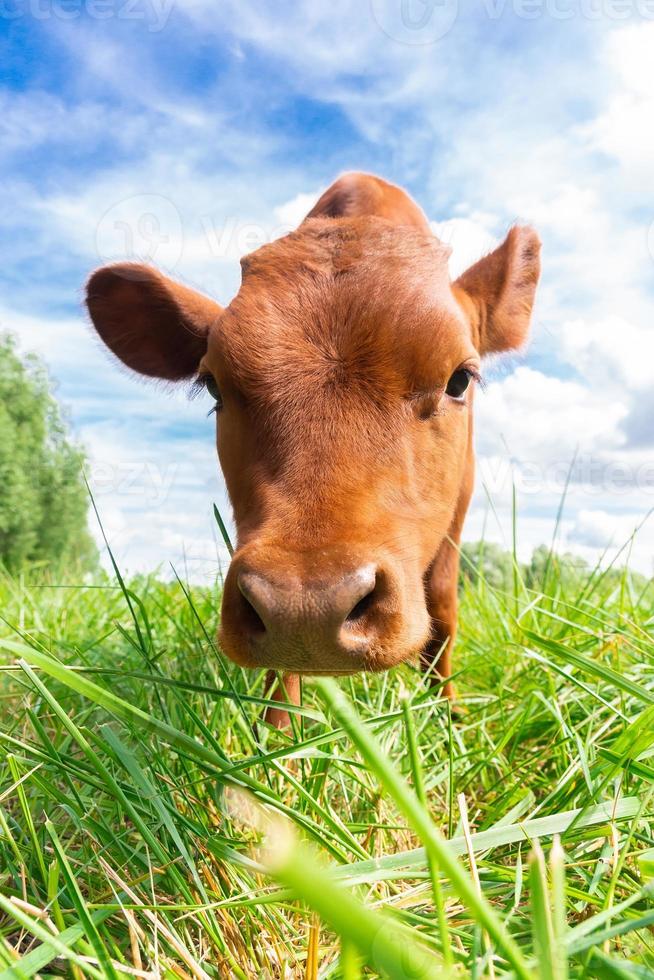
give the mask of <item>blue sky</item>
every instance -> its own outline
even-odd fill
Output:
[[[567,468],[578,453],[559,544],[591,559],[625,541],[654,504],[653,360],[654,204],[654,3],[647,0],[447,0],[295,0],[3,0],[0,4],[0,327],[14,330],[25,350],[39,350],[47,361],[76,433],[89,450],[91,478],[112,545],[123,566],[133,571],[173,562],[197,578],[213,572],[217,554],[210,503],[226,505],[205,404],[132,378],[105,355],[87,327],[80,305],[84,278],[101,262],[127,256],[146,258],[226,304],[239,286],[239,256],[297,223],[323,188],[345,169],[367,169],[406,186],[423,207],[440,237],[452,242],[454,273],[493,246],[515,220],[534,223],[544,240],[544,272],[531,345],[524,356],[487,365],[488,389],[478,401],[479,480],[466,536],[508,539],[513,480],[518,487],[521,553],[550,538]],[[646,523],[631,550],[635,566],[650,572],[654,534]]]

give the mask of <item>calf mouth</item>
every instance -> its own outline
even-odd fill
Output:
[[[397,638],[395,642],[372,645],[362,644],[353,650],[334,649],[318,643],[307,645],[291,633],[287,641],[271,648],[268,644],[260,645],[221,627],[218,634],[218,644],[227,656],[240,666],[251,669],[269,669],[306,676],[351,676],[361,673],[381,673],[419,657],[429,638],[429,624],[413,634],[407,644],[407,637]]]

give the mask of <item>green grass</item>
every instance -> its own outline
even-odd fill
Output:
[[[572,571],[551,560],[545,568],[543,592],[516,567],[509,595],[474,577],[465,581],[455,664],[463,714],[457,716],[411,665],[387,675],[308,683],[291,733],[279,733],[263,724],[263,677],[227,662],[213,644],[220,592],[141,578],[125,584],[55,585],[43,576],[0,582],[0,977],[344,977],[542,977],[654,977],[654,905],[649,894],[654,742],[654,588],[626,572]]]

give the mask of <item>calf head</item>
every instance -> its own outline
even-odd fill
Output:
[[[514,227],[502,245],[452,283],[448,273],[448,249],[434,237],[421,211],[401,190],[373,177],[351,174],[330,188],[296,231],[244,258],[241,290],[226,309],[144,265],[112,265],[96,271],[88,283],[88,308],[99,335],[124,364],[143,374],[170,380],[197,379],[216,401],[218,452],[233,507],[238,545],[224,587],[220,641],[225,652],[240,665],[314,674],[385,669],[418,653],[428,639],[430,626],[423,583],[452,522],[471,461],[473,391],[482,356],[519,347],[526,337],[539,270],[539,241],[533,229]]]

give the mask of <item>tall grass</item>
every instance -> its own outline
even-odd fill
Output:
[[[463,713],[455,715],[412,665],[385,675],[304,684],[304,702],[287,734],[263,724],[263,677],[228,663],[213,644],[220,591],[149,579],[59,585],[42,575],[0,583],[0,978],[47,977],[380,977],[653,977],[654,906],[649,893],[654,739],[653,589],[623,572],[565,572],[553,559],[539,588],[526,586],[517,563],[511,595],[492,589],[481,577],[465,582],[455,663]]]

